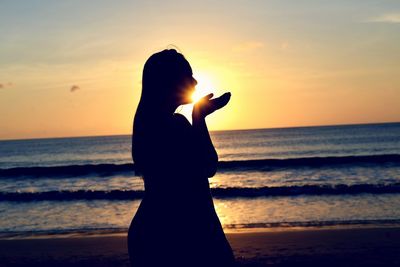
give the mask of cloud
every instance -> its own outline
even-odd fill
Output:
[[[8,82],[6,83],[0,83],[0,89],[3,89],[7,87],[12,87],[13,85],[13,83],[12,82]]]
[[[264,43],[256,41],[252,41],[248,42],[245,42],[237,45],[232,48],[232,51],[237,52],[246,52],[256,50],[256,49],[264,47]]]
[[[74,92],[80,89],[81,88],[77,85],[72,85],[70,89],[70,92]]]
[[[375,17],[369,19],[368,22],[372,22],[387,23],[400,23],[400,13],[388,13],[386,14],[385,14]]]

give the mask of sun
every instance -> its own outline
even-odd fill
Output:
[[[215,93],[217,91],[215,85],[215,84],[211,78],[212,77],[208,75],[203,72],[196,72],[193,76],[197,81],[197,85],[195,86],[195,90],[191,96],[190,97],[193,102],[192,103],[180,106],[176,111],[176,112],[181,114],[185,116],[188,120],[188,121],[192,122],[192,111],[195,103],[197,102],[203,97],[211,93]]]
[[[215,89],[211,80],[210,77],[204,74],[200,73],[197,74],[193,76],[197,81],[197,86],[196,84],[195,90],[191,97],[193,102],[194,103],[195,103],[201,99],[201,98],[210,93],[214,93]]]

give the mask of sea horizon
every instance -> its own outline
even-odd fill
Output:
[[[243,131],[269,130],[290,129],[295,129],[319,127],[323,128],[324,127],[328,127],[351,126],[373,125],[390,124],[399,124],[400,121],[390,121],[388,122],[379,122],[359,123],[329,124],[315,125],[293,126],[272,127],[258,128],[248,128],[238,129],[216,130],[209,130],[209,132],[222,132]],[[132,132],[127,134],[115,134],[97,135],[65,136],[40,137],[26,138],[22,138],[0,139],[0,142],[5,141],[16,141],[44,139],[66,139],[79,138],[102,137],[108,137],[125,136],[132,135]]]

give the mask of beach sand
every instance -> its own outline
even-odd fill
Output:
[[[226,233],[240,266],[375,266],[400,266],[400,228],[394,227],[381,228],[329,229],[323,228],[315,229],[282,229],[271,231],[260,231],[236,233]],[[129,266],[129,261],[127,250],[126,234],[116,234],[112,235],[100,235],[88,236],[83,235],[17,239],[0,239],[0,266],[54,266],[58,267],[67,266]]]

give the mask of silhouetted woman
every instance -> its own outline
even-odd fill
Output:
[[[174,113],[177,107],[191,102],[191,95],[195,89],[197,82],[193,77],[191,67],[183,55],[172,49],[153,54],[146,62],[143,70],[141,99],[135,115],[132,142],[132,154],[136,170],[143,175],[145,190],[145,195],[130,225],[128,236],[128,247],[132,266],[234,266],[234,257],[231,248],[226,238],[215,210],[207,179],[216,173],[218,157],[210,138],[205,120],[206,116],[226,105],[230,98],[230,92],[212,100],[212,94],[204,97],[195,104],[192,115],[193,121],[191,125],[182,114]]]

